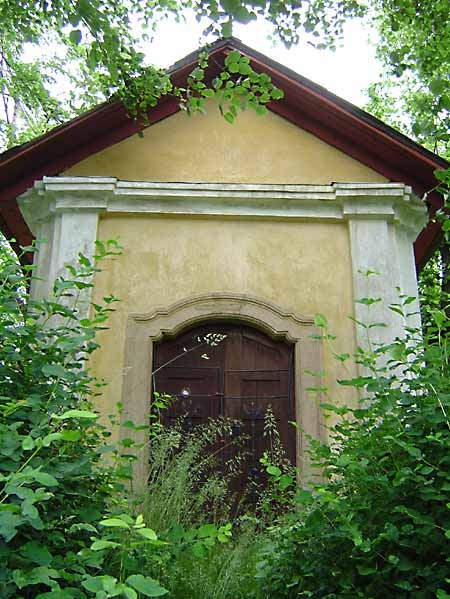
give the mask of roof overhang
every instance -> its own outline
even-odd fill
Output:
[[[283,100],[270,103],[269,109],[378,172],[390,181],[408,184],[419,197],[437,186],[433,170],[450,166],[447,162],[362,110],[336,96],[325,89],[250,48],[232,37],[213,44],[209,50],[211,58],[205,79],[210,80],[221,70],[227,54],[236,49],[250,58],[251,67],[256,71],[268,73],[275,85],[285,91]],[[140,131],[148,125],[130,118],[122,104],[116,101],[109,101],[38,138],[26,144],[10,149],[0,156],[0,226],[6,236],[15,238],[20,245],[28,245],[33,237],[18,208],[17,197],[45,176],[55,176],[89,156],[114,144]],[[416,264],[421,268],[437,245],[440,238],[440,229],[437,223],[429,222],[419,235],[415,244]],[[175,86],[184,86],[190,73],[197,64],[199,52],[195,52],[173,66],[169,71]],[[173,96],[165,96],[149,113],[150,125],[169,117],[179,110],[178,100]],[[441,197],[433,191],[428,197],[431,216],[441,205]]]

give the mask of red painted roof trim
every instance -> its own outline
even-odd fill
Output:
[[[284,100],[269,104],[270,110],[309,132],[378,172],[390,180],[409,184],[419,196],[434,188],[436,181],[433,174],[435,169],[450,167],[448,163],[370,115],[319,86],[246,46],[234,38],[219,41],[210,47],[210,65],[207,72],[207,79],[211,79],[220,69],[228,53],[236,49],[248,56],[254,69],[269,74],[274,84],[284,90]],[[129,118],[123,106],[118,102],[107,102],[27,144],[10,149],[0,156],[0,226],[5,235],[16,238],[18,245],[28,245],[33,237],[18,209],[16,198],[44,176],[54,176],[91,155],[125,139],[144,128],[143,124]],[[418,238],[415,245],[416,263],[420,269],[437,245],[440,235],[440,227],[431,221]],[[166,96],[148,113],[151,125],[179,111],[178,100],[172,96]],[[197,63],[198,53],[193,53],[177,63],[169,71],[176,86],[183,86],[188,75]],[[434,193],[431,198],[434,209],[440,205],[440,197]]]

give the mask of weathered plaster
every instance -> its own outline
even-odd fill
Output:
[[[97,153],[65,171],[64,176],[112,176],[122,179],[145,181],[251,183],[287,183],[328,184],[334,181],[351,182],[387,182],[383,176],[272,112],[261,118],[250,110],[239,114],[234,125],[227,123],[220,114],[216,105],[212,102],[204,115],[198,114],[190,117],[180,112],[146,129],[142,139],[136,135]]]
[[[144,404],[150,397],[147,382],[151,368],[151,355],[142,338],[135,350],[125,325],[131,313],[149,314],[197,295],[211,298],[237,296],[258,298],[259,305],[274,304],[280,314],[325,314],[337,339],[332,350],[324,347],[323,363],[331,401],[337,403],[353,399],[335,383],[337,379],[348,376],[332,357],[332,351],[352,353],[356,344],[365,345],[365,335],[347,317],[353,314],[365,320],[364,306],[357,304],[353,310],[353,298],[376,295],[382,299],[374,308],[374,318],[389,324],[381,340],[389,340],[402,332],[404,323],[386,307],[394,298],[392,290],[398,285],[411,295],[417,294],[411,245],[425,218],[425,209],[405,185],[392,183],[365,183],[318,185],[187,184],[119,181],[115,178],[46,177],[20,199],[21,209],[31,228],[39,235],[43,231],[50,239],[48,249],[39,255],[37,271],[48,278],[32,291],[38,295],[48,293],[54,275],[61,273],[65,262],[75,258],[78,250],[88,255],[93,252],[95,240],[117,239],[125,248],[123,256],[106,262],[96,279],[92,299],[99,304],[104,296],[113,294],[121,299],[110,319],[111,330],[99,334],[101,349],[94,355],[92,363],[95,375],[109,383],[97,402],[103,415],[114,413],[117,402],[126,400],[127,410],[145,420]],[[130,350],[139,363],[142,376],[129,385]],[[364,287],[359,270],[378,270],[371,290]],[[296,373],[298,385],[303,379],[305,366],[300,359]],[[132,392],[135,385],[140,389],[136,399]],[[303,389],[301,402],[306,401]]]

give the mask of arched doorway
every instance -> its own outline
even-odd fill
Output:
[[[232,433],[244,437],[245,458],[241,467],[242,479],[234,485],[235,490],[241,491],[248,477],[257,477],[261,467],[259,459],[269,448],[270,438],[264,434],[265,419],[268,409],[272,410],[286,455],[294,465],[296,454],[296,432],[290,421],[295,420],[294,375],[294,344],[274,339],[254,328],[241,323],[217,322],[189,329],[176,337],[164,337],[154,345],[153,378],[153,388],[160,393],[166,393],[175,397],[163,418],[168,424],[182,417],[188,428],[207,422],[209,418],[226,417],[239,421]]]

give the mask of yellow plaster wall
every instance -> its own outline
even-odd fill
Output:
[[[190,117],[180,112],[148,128],[142,139],[135,135],[86,159],[64,172],[64,176],[111,176],[126,180],[139,180],[177,182],[284,183],[328,184],[332,182],[386,182],[383,176],[305,131],[273,113],[260,117],[250,110],[240,114],[233,126],[225,121],[215,105],[211,103],[205,115],[198,114]]]
[[[100,301],[104,295],[114,294],[121,299],[110,321],[111,330],[100,335],[101,349],[94,355],[93,364],[95,374],[109,383],[98,403],[103,413],[111,413],[121,399],[126,317],[131,312],[149,312],[195,294],[226,291],[253,295],[274,302],[284,309],[309,316],[321,311],[328,317],[332,331],[337,334],[336,351],[351,351],[354,346],[354,328],[346,316],[352,313],[352,280],[348,233],[345,225],[336,223],[250,221],[121,215],[106,215],[100,221],[98,239],[118,239],[125,247],[125,255],[106,265],[106,269],[96,280],[94,301]],[[190,117],[180,112],[148,128],[143,139],[136,135],[94,155],[67,170],[64,176],[113,176],[119,179],[171,182],[277,183],[328,184],[332,182],[386,182],[385,177],[273,113],[259,118],[252,110],[240,114],[233,126],[224,120],[215,106],[209,106],[207,114]],[[345,377],[325,350],[325,366],[328,371],[332,400],[343,400],[343,392],[331,381]]]
[[[155,217],[144,215],[106,215],[100,222],[98,239],[117,239],[125,248],[123,255],[104,264],[104,270],[96,279],[94,301],[99,302],[103,296],[113,294],[121,300],[110,320],[111,329],[100,335],[101,348],[93,357],[94,374],[110,382],[99,401],[103,414],[112,413],[117,402],[121,400],[126,319],[130,312],[147,313],[193,295],[212,292],[232,292],[252,295],[272,302],[289,311],[310,316],[320,311],[328,317],[332,331],[337,334],[336,351],[352,351],[354,344],[354,329],[347,317],[352,311],[352,293],[351,262],[347,229],[345,224],[312,222],[280,222]],[[325,367],[330,373],[329,381],[346,376],[325,350]],[[332,384],[331,395],[336,402],[342,399],[342,391]]]

